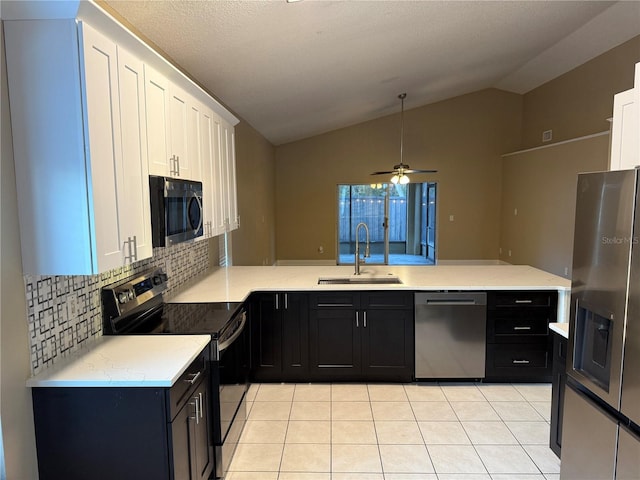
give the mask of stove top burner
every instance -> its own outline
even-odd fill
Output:
[[[224,328],[240,309],[243,303],[227,302],[229,303],[165,303],[163,307],[162,320],[158,327],[161,330],[156,333],[192,334],[211,334],[214,340],[220,335]]]
[[[157,333],[180,334],[210,334],[214,340],[218,338],[225,328],[241,309],[242,303],[233,302],[211,303],[163,303],[163,296],[168,280],[167,276],[161,269],[156,268],[107,286],[102,289],[104,328],[105,334],[153,334]]]

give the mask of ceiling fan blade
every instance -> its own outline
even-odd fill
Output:
[[[395,171],[377,171],[379,172],[374,172],[369,175],[385,175],[398,173]]]
[[[429,170],[411,169],[407,169],[403,171],[406,174],[426,173],[437,173],[437,170]]]

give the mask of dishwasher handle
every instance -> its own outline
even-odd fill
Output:
[[[469,305],[480,305],[475,300],[471,299],[458,299],[454,300],[427,300],[425,305],[442,306]]]
[[[482,306],[487,305],[486,292],[430,292],[426,293],[415,293],[415,305],[436,306]]]

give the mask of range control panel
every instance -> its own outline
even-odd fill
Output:
[[[168,276],[159,268],[155,268],[116,283],[107,286],[102,289],[103,308],[106,315],[111,318],[119,317],[142,305],[156,297],[161,295],[167,288]]]

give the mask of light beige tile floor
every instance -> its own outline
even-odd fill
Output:
[[[551,387],[547,384],[515,384],[434,383],[430,384],[252,384],[248,396],[248,420],[226,480],[555,480],[559,478],[560,462],[548,447]]]

